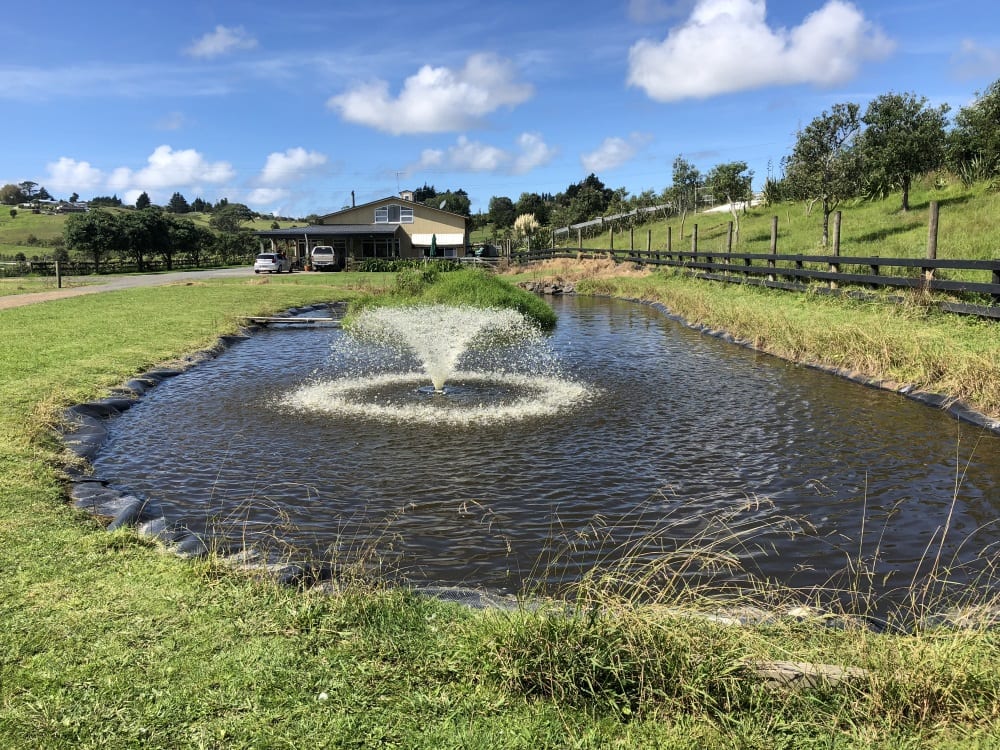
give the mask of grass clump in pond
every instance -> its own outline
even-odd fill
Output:
[[[444,272],[432,264],[425,268],[404,270],[397,275],[394,287],[386,294],[365,296],[352,303],[344,324],[350,326],[352,319],[363,310],[381,306],[458,305],[487,309],[514,309],[543,330],[552,330],[556,324],[556,313],[540,298],[491,273],[478,269],[466,269]]]

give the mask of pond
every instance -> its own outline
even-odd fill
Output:
[[[96,474],[118,489],[157,499],[169,524],[208,535],[225,549],[267,545],[271,555],[342,565],[362,561],[418,585],[456,585],[502,592],[554,589],[594,568],[620,564],[653,565],[726,586],[761,578],[831,596],[871,596],[880,602],[901,601],[930,574],[957,584],[989,587],[1000,499],[1000,438],[919,403],[735,346],[685,327],[650,306],[607,299],[569,296],[553,300],[560,322],[544,345],[556,361],[556,374],[583,387],[587,395],[551,412],[493,422],[370,418],[360,413],[296,409],[289,397],[307,385],[356,376],[357,363],[338,328],[265,329],[216,358],[162,384],[111,424],[110,438],[94,461]]]

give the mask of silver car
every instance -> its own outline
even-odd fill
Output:
[[[262,272],[278,273],[287,272],[291,272],[291,264],[287,257],[282,254],[274,253],[262,253],[256,257],[254,264],[254,272],[258,274]]]

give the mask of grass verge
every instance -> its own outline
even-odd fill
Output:
[[[585,582],[572,605],[479,614],[360,578],[335,594],[289,588],[223,568],[216,559],[183,560],[127,530],[110,533],[66,504],[59,467],[61,450],[48,429],[65,405],[97,397],[140,370],[206,345],[235,327],[239,317],[324,300],[353,298],[357,280],[345,275],[314,281],[218,282],[100,294],[0,312],[0,671],[0,746],[8,748],[205,748],[338,747],[472,748],[995,747],[1000,743],[1000,659],[996,632],[982,628],[920,631],[912,635],[875,634],[861,628],[823,629],[792,619],[739,629],[689,615],[666,600],[660,608],[636,605],[599,581]],[[766,686],[747,665],[776,660],[834,663],[864,670],[858,681],[797,691]],[[791,315],[797,303],[775,300],[773,314]]]

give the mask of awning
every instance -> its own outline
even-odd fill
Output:
[[[411,234],[411,242],[414,247],[430,247],[431,243],[432,237],[436,237],[436,243],[438,247],[460,247],[464,245],[465,237],[463,233],[435,233],[431,234],[417,233]]]

